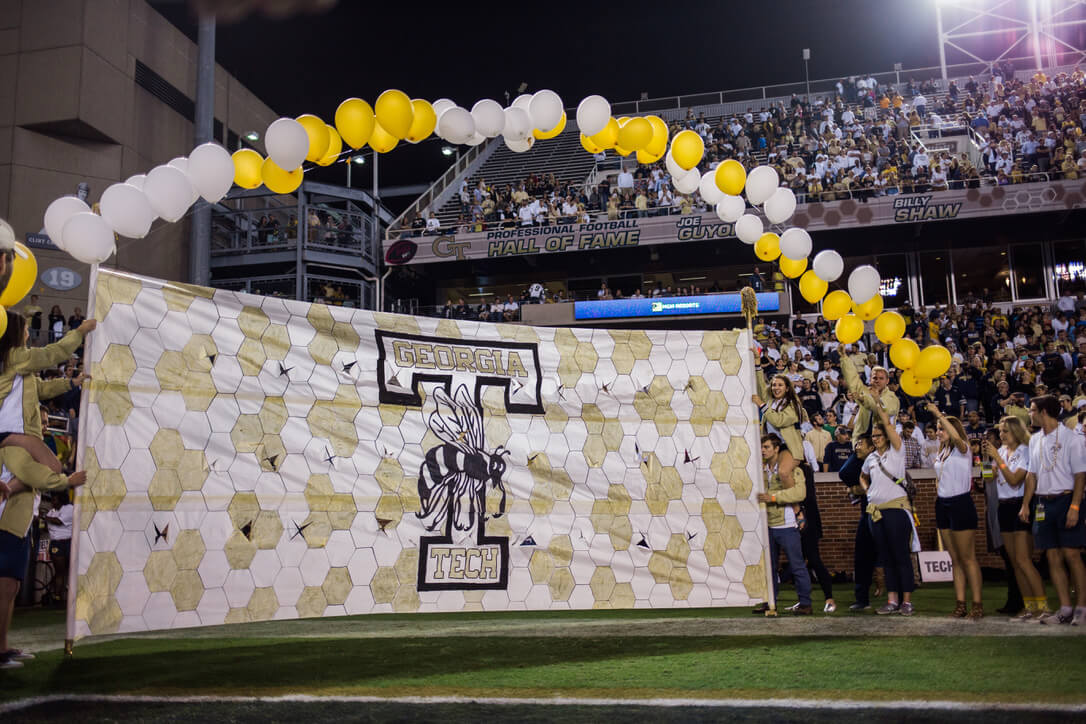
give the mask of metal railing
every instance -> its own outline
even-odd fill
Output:
[[[235,291],[239,291],[266,296],[294,298],[295,288],[295,276],[273,275],[265,276],[247,277],[243,279],[214,279],[211,283],[213,288]]]
[[[362,300],[362,281],[331,277],[322,275],[306,274],[305,279],[306,301],[324,304],[354,308],[360,308]]]
[[[388,225],[390,230],[402,225],[407,218],[416,216],[431,205],[482,153],[494,141],[490,140],[473,147],[469,147],[466,152],[458,156],[455,162],[419,197]]]
[[[276,207],[270,207],[261,209],[236,211],[227,213],[215,213],[212,217],[211,250],[212,255],[232,254],[256,250],[262,251],[293,248],[297,242],[297,220],[294,208],[288,209]]]

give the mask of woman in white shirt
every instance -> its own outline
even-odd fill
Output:
[[[978,619],[983,618],[982,583],[980,568],[975,555],[974,540],[978,522],[976,507],[971,495],[972,481],[972,455],[964,427],[958,418],[944,416],[934,403],[928,403],[928,410],[938,421],[937,437],[941,445],[933,463],[937,479],[936,522],[939,533],[951,556],[956,600],[956,606],[951,617]],[[972,608],[967,611],[965,598],[967,581],[972,594]]]
[[[998,516],[1000,536],[1013,567],[1015,578],[1021,591],[1025,607],[1013,620],[1027,621],[1040,615],[1045,610],[1045,594],[1042,580],[1032,560],[1033,544],[1030,522],[1021,521],[1018,516],[1022,505],[1024,484],[1028,468],[1030,434],[1020,420],[1013,416],[1005,416],[998,427],[1001,445],[997,450],[986,441],[985,450],[992,459],[998,494]]]
[[[871,516],[871,532],[876,544],[878,562],[885,570],[887,603],[875,612],[881,615],[894,614],[912,615],[911,594],[915,587],[910,543],[913,537],[913,525],[911,507],[906,493],[901,484],[905,476],[905,453],[901,438],[881,404],[878,408],[879,421],[873,424],[870,439],[874,449],[864,461],[860,478],[868,499],[867,511]]]
[[[851,391],[845,392],[845,397],[841,404],[841,409],[839,413],[839,417],[843,425],[851,429],[854,424],[856,415],[859,409],[859,405],[855,400]]]

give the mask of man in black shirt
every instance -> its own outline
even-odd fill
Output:
[[[934,396],[939,410],[945,415],[961,418],[964,412],[964,400],[960,392],[953,383],[949,376],[943,376],[940,381],[940,385]]]
[[[823,472],[839,472],[842,466],[853,452],[849,429],[840,425],[836,430],[835,439],[826,446],[823,457]]]
[[[797,393],[798,399],[806,412],[809,419],[813,419],[815,415],[821,413],[822,409],[822,403],[817,391],[812,385],[809,379],[804,378],[801,384],[801,388]]]
[[[807,322],[799,316],[792,320],[792,333],[797,338],[801,338],[806,336],[808,327]]]

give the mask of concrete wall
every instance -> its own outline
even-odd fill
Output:
[[[134,82],[137,59],[153,70],[191,99],[195,98],[197,48],[194,43],[142,0],[0,0],[0,216],[11,222],[19,239],[42,228],[42,214],[53,198],[74,193],[79,182],[91,184],[91,203],[96,202],[107,186],[192,151],[193,124]],[[117,256],[107,264],[137,273],[188,281],[188,224],[157,222],[144,240],[120,239]],[[227,128],[239,133],[263,130],[278,116],[221,67],[216,67],[215,117]],[[69,268],[83,276],[84,284],[68,292],[57,292],[39,283],[35,289],[45,310],[58,303],[68,315],[76,305],[86,310],[88,268],[62,252],[35,250],[41,271],[56,266]]]

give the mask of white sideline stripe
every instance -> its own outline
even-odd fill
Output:
[[[175,696],[101,695],[72,695],[58,694],[22,699],[0,706],[0,714],[17,711],[37,705],[59,702],[121,703],[329,703],[465,704],[520,705],[641,706],[671,708],[685,707],[728,708],[779,708],[857,710],[863,709],[931,711],[1035,711],[1077,713],[1086,712],[1086,704],[1002,703],[903,700],[886,701],[795,699],[663,699],[578,698],[572,697],[532,698],[449,696],[415,696],[399,697],[290,695],[265,697],[253,696]]]

